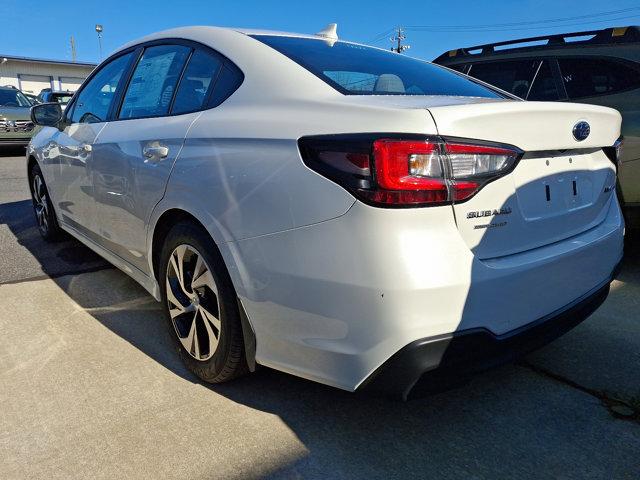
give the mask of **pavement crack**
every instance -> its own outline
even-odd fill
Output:
[[[605,391],[589,388],[561,375],[539,366],[533,364],[524,360],[520,360],[517,364],[522,367],[526,368],[542,376],[546,377],[580,391],[600,400],[603,405],[607,408],[610,414],[616,418],[629,421],[640,424],[640,398],[629,401],[618,398]]]

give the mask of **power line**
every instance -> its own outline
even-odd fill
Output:
[[[502,32],[515,30],[513,27],[507,28],[474,28],[470,27],[464,29],[448,27],[428,27],[424,26],[419,28],[415,27],[406,27],[406,31],[412,31],[417,32],[421,31],[434,32],[455,32],[459,33],[472,32]],[[549,27],[559,28],[563,28],[567,27],[597,24],[609,23],[614,21],[623,20],[634,18],[640,18],[640,14],[634,15],[613,18],[602,20],[585,21],[576,23],[567,23],[551,25]],[[532,26],[528,27],[524,26],[518,26],[516,30],[538,30],[544,27],[540,25],[538,26]]]
[[[377,35],[367,42],[368,43],[376,43],[385,38],[395,30],[395,27],[388,29],[381,33]]]
[[[603,16],[617,15],[634,11],[639,11],[640,7],[631,7],[631,8],[615,10],[584,15],[551,19],[495,24],[473,25],[445,25],[441,24],[427,25],[412,25],[404,27],[407,29],[422,29],[443,28],[464,29],[468,28],[472,29],[487,28],[496,28],[520,26],[554,23],[593,18],[599,18]],[[637,16],[636,14],[629,17],[622,17],[623,19]]]

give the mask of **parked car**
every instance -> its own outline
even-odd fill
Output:
[[[0,87],[0,147],[7,146],[26,146],[29,142],[34,130],[34,125],[31,120],[30,113],[31,102],[26,98],[22,92],[14,87]]]
[[[33,105],[40,103],[41,103],[36,95],[25,93],[23,91],[23,94],[31,103]]]
[[[623,119],[622,130],[624,144],[619,173],[620,195],[632,222],[640,227],[640,26],[625,27],[521,39],[458,49],[440,55],[434,62],[454,69],[482,80],[527,100],[571,101],[612,107],[621,112]]]
[[[50,89],[45,89],[38,95],[37,100],[38,103],[49,103],[53,102],[58,103],[61,105],[62,110],[64,110],[71,99],[73,95],[73,92],[67,91],[54,91]]]
[[[383,50],[339,40],[333,27],[312,35],[204,27],[168,30],[128,44],[99,65],[63,112],[56,103],[33,106],[32,117],[43,129],[31,140],[27,167],[41,236],[50,239],[64,229],[133,277],[162,303],[177,350],[188,367],[203,380],[215,383],[233,379],[260,364],[347,390],[386,391],[406,396],[424,372],[455,379],[539,347],[579,323],[604,302],[622,253],[624,227],[616,195],[615,143],[620,134],[621,114],[610,108],[565,103],[525,102],[442,67]]]

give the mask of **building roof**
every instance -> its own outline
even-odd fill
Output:
[[[0,63],[5,58],[10,61],[32,62],[39,63],[58,64],[63,65],[78,66],[95,68],[97,65],[96,63],[86,62],[81,62],[65,60],[46,59],[40,58],[27,57],[11,55],[6,55],[0,54]]]

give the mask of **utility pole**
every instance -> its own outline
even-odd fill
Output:
[[[73,36],[70,37],[71,55],[72,61],[75,62],[76,60],[76,48],[75,41]]]
[[[402,41],[406,39],[406,38],[401,27],[397,27],[397,32],[395,36],[390,38],[391,43],[396,43],[396,46],[391,48],[391,52],[392,51],[396,53],[401,53],[410,48],[410,45],[402,45]]]

